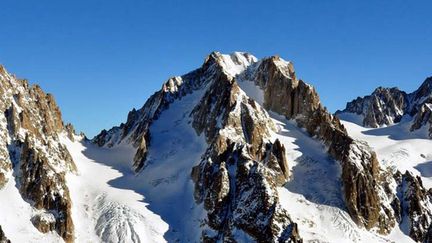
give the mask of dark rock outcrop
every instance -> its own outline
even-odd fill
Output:
[[[204,133],[210,145],[200,164],[193,168],[192,177],[195,183],[195,197],[198,202],[203,202],[208,214],[208,224],[214,232],[203,232],[203,240],[211,242],[216,240],[235,241],[234,231],[241,230],[260,242],[265,241],[284,241],[297,242],[301,241],[297,231],[297,226],[289,217],[287,212],[280,207],[276,186],[284,184],[288,177],[288,167],[283,146],[278,140],[273,144],[268,141],[270,130],[274,125],[265,111],[254,101],[250,99],[242,93],[234,78],[226,74],[222,68],[215,78],[211,86],[191,114],[193,118],[193,125],[198,133]],[[215,69],[220,67],[221,57],[219,53],[214,53],[207,59],[206,66],[214,65]]]
[[[74,135],[75,136],[76,134],[75,129],[71,123],[69,123],[65,125],[65,129],[67,136],[71,141],[75,141]]]
[[[9,241],[8,239],[4,233],[0,225],[0,243],[11,243],[10,239]]]
[[[428,234],[428,230],[432,223],[432,190],[427,191],[423,186],[422,181],[420,177],[416,177],[407,171],[403,175],[398,171],[394,176],[395,180],[398,185],[396,189],[397,193],[392,205],[397,213],[396,217],[401,225],[405,225],[401,229],[406,232],[411,238],[417,242],[427,242]]]
[[[54,229],[65,241],[69,242],[73,241],[73,226],[71,212],[71,203],[68,189],[66,185],[65,176],[65,172],[57,172],[50,168],[53,165],[42,151],[36,147],[32,138],[27,137],[23,145],[21,152],[21,184],[20,191],[24,198],[31,200],[35,208],[41,210],[46,210],[53,219],[49,222],[42,220],[41,215],[37,215],[32,219],[33,223],[41,232],[46,233]],[[60,147],[60,159],[70,164],[73,163],[71,157],[65,147]]]
[[[378,87],[370,96],[366,96],[362,98],[359,97],[351,102],[347,103],[346,109],[341,112],[349,112],[364,116],[363,125],[364,126],[377,128],[383,125],[390,125],[399,122],[409,107],[409,96],[405,92],[401,91],[397,88],[388,88]]]
[[[429,228],[426,234],[425,239],[423,242],[426,243],[432,243],[432,223],[429,227]]]
[[[65,127],[62,120],[60,111],[54,100],[53,95],[45,94],[38,85],[29,86],[26,80],[21,80],[11,75],[2,67],[0,71],[0,169],[0,185],[6,183],[11,177],[11,170],[14,170],[19,182],[19,189],[24,199],[29,201],[34,207],[47,215],[51,215],[52,226],[47,226],[45,221],[37,215],[32,220],[36,227],[43,232],[54,230],[67,242],[72,242],[74,230],[70,209],[71,202],[65,179],[66,172],[75,171],[75,166],[67,149],[60,141],[59,134],[70,130]]]
[[[344,197],[348,211],[355,222],[369,229],[377,227],[380,232],[385,233],[389,232],[395,223],[390,215],[380,213],[390,211],[381,204],[379,194],[381,189],[378,183],[379,173],[379,166],[374,152],[365,144],[355,141],[349,136],[337,117],[330,114],[320,103],[319,96],[313,87],[296,78],[293,65],[282,60],[278,57],[271,57],[261,61],[258,67],[252,67],[256,69],[247,79],[251,80],[264,91],[264,108],[282,115],[289,119],[295,120],[298,126],[305,129],[312,136],[324,142],[331,156],[340,162],[342,169],[342,179],[344,190]]]
[[[424,103],[424,104],[420,106],[417,110],[417,112],[413,120],[412,127],[411,125],[410,131],[413,131],[418,130],[425,126],[428,127],[428,134],[429,138],[432,138],[432,103]]]

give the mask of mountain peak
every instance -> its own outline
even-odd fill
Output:
[[[252,64],[258,61],[256,57],[249,53],[243,52],[234,52],[230,54],[222,54],[219,52],[213,52],[209,54],[205,60],[205,64],[217,63],[223,69],[225,73],[233,77],[239,74]]]
[[[426,98],[431,96],[432,94],[432,77],[429,77],[425,79],[425,80],[417,90],[412,93],[412,94],[414,101],[420,102],[422,102],[418,100],[423,100]]]

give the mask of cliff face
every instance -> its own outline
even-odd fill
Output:
[[[213,53],[208,59],[205,65],[211,65],[218,73],[210,87],[192,113],[194,127],[198,133],[204,133],[209,143],[209,147],[199,164],[192,169],[192,178],[195,183],[195,198],[198,203],[204,203],[204,207],[208,213],[208,224],[212,230],[203,232],[202,238],[206,241],[236,241],[235,232],[239,229],[259,241],[284,241],[297,242],[301,241],[297,232],[297,226],[289,217],[288,213],[281,208],[276,187],[284,184],[288,178],[288,163],[286,159],[284,146],[276,140],[273,144],[270,140],[270,131],[274,126],[268,115],[260,105],[250,98],[240,89],[233,76],[223,70],[224,57],[217,53]]]
[[[60,141],[59,134],[66,130],[62,120],[60,111],[56,104],[52,95],[44,93],[39,86],[29,86],[27,81],[18,79],[8,73],[2,66],[0,72],[0,172],[0,186],[15,178],[19,183],[19,190],[23,198],[29,201],[37,211],[33,216],[32,221],[36,228],[42,232],[55,231],[67,242],[72,242],[74,229],[71,216],[71,202],[65,180],[65,173],[74,170],[74,164],[68,151]]]
[[[410,130],[415,131],[420,129],[425,126],[430,139],[432,134],[430,110],[432,103],[432,78],[427,78],[417,90],[409,94],[396,88],[387,88],[379,87],[370,95],[364,97],[360,97],[348,103],[347,104],[345,109],[336,113],[336,114],[353,113],[361,116],[363,126],[376,128],[382,126],[391,125],[400,122],[403,116],[407,116],[412,117],[410,124]]]
[[[284,61],[278,57],[273,57],[263,60],[239,77],[260,87],[263,93],[263,107],[267,110],[283,115],[288,119],[294,120],[299,127],[303,128],[312,136],[322,141],[326,146],[330,155],[339,162],[342,168],[342,178],[345,200],[348,211],[355,222],[369,229],[376,227],[383,233],[388,232],[394,224],[391,214],[382,214],[390,210],[381,204],[379,195],[381,190],[377,180],[379,176],[379,166],[374,152],[365,144],[355,141],[349,136],[337,117],[333,116],[321,105],[319,97],[314,88],[303,81],[296,78],[293,64]]]
[[[371,127],[378,127],[390,125],[396,125],[388,128],[381,128],[382,131],[398,130],[398,139],[402,142],[411,138],[410,132],[417,132],[415,138],[421,140],[425,134],[425,138],[431,138],[431,110],[430,108],[432,91],[431,86],[432,79],[428,77],[416,91],[408,94],[396,88],[379,88],[374,91],[372,95],[357,99],[347,104],[347,108],[342,111],[338,111],[337,115],[342,117],[350,113],[358,114],[362,119],[361,125]],[[431,224],[431,200],[430,193],[423,184],[421,178],[412,174],[420,171],[420,175],[424,176],[421,171],[420,167],[402,173],[391,166],[381,168],[380,176],[378,181],[385,193],[378,193],[386,207],[386,214],[392,217],[394,222],[398,224],[402,231],[414,240],[418,242],[427,242],[428,238],[428,230]],[[396,165],[400,164],[402,169],[407,168],[403,166],[412,162],[407,159],[401,159],[400,161],[396,161]],[[402,150],[405,149],[403,145],[394,145]],[[392,151],[392,145],[389,145],[386,150]],[[370,133],[375,134],[373,129],[367,129]],[[383,172],[383,170],[390,171],[396,172]],[[391,136],[390,140],[395,139]],[[387,156],[384,161],[389,159]],[[361,132],[365,134],[369,132]],[[415,148],[418,150],[423,148]]]
[[[362,125],[376,128],[385,125],[390,125],[399,122],[409,107],[409,98],[407,94],[397,88],[385,88],[379,87],[370,96],[366,96],[362,98],[358,97],[358,98],[348,103],[345,110],[341,112],[350,112],[364,116],[363,123]]]
[[[432,222],[432,190],[427,191],[423,186],[421,178],[413,176],[413,174],[407,171],[403,174],[397,172],[394,177],[397,183],[397,196],[393,201],[392,205],[395,210],[398,222],[404,224],[407,232],[411,238],[418,242],[427,242],[428,230]]]

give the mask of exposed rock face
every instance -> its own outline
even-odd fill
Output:
[[[413,239],[418,242],[427,242],[428,234],[428,230],[431,226],[432,220],[432,190],[426,191],[423,186],[421,178],[413,176],[410,172],[406,171],[403,175],[399,172],[396,173],[394,177],[397,184],[396,192],[397,190],[397,195],[392,204],[395,209],[397,219],[401,225],[405,225],[407,228],[402,229]]]
[[[336,114],[349,113],[354,113],[363,117],[363,126],[376,128],[385,125],[389,125],[400,122],[402,117],[406,115],[414,117],[410,130],[415,131],[427,125],[428,135],[432,139],[431,117],[432,95],[432,78],[427,78],[417,90],[409,94],[399,90],[398,88],[385,88],[379,87],[370,95],[362,98],[360,97],[348,103],[346,107],[343,111],[337,111]]]
[[[56,104],[52,95],[44,93],[39,86],[29,86],[27,81],[18,79],[11,75],[2,67],[0,71],[0,172],[0,185],[4,184],[12,177],[12,169],[20,184],[19,189],[24,199],[28,200],[37,209],[46,214],[52,215],[52,225],[48,226],[38,215],[34,216],[33,224],[43,232],[54,230],[67,242],[72,242],[74,229],[70,212],[71,202],[65,180],[65,174],[69,171],[73,171],[75,167],[71,157],[65,146],[60,142],[59,134],[65,131],[60,111]]]
[[[20,191],[23,196],[33,202],[33,206],[38,209],[45,210],[49,212],[53,212],[50,222],[43,220],[40,215],[34,215],[33,222],[36,227],[44,233],[55,229],[60,236],[67,241],[73,241],[73,226],[71,212],[71,203],[69,195],[69,191],[66,185],[65,178],[65,171],[54,171],[51,169],[52,163],[44,153],[34,145],[36,141],[31,138],[27,137],[22,147],[20,164],[21,174],[21,184]],[[72,160],[67,150],[63,147],[59,147],[58,155],[62,157],[58,158],[67,163],[72,164]],[[48,144],[49,147],[54,146],[56,144]]]
[[[67,137],[72,141],[76,140],[75,139],[74,137],[76,134],[75,130],[72,124],[69,123],[65,125],[65,130],[67,134]]]
[[[219,240],[231,242],[236,240],[235,231],[242,230],[260,242],[271,241],[269,242],[281,241],[300,242],[296,224],[290,219],[286,211],[280,207],[276,186],[284,184],[288,177],[288,168],[283,145],[278,141],[272,144],[269,140],[269,131],[273,126],[272,122],[265,111],[254,101],[248,98],[240,89],[232,76],[228,75],[222,70],[218,76],[193,112],[193,125],[199,134],[204,132],[210,145],[200,164],[193,168],[192,177],[195,183],[195,197],[198,202],[203,202],[208,214],[208,224],[212,230],[203,232],[203,240],[211,242]],[[213,53],[206,62],[213,62],[217,69],[224,58],[217,53]]]
[[[39,214],[35,215],[32,219],[32,222],[37,229],[41,232],[46,233],[55,230],[56,226],[56,220],[53,214],[47,213],[42,213],[44,214]]]
[[[419,88],[412,93],[408,94],[395,88],[377,88],[372,95],[357,99],[348,103],[346,109],[342,111],[338,111],[337,114],[348,113],[354,113],[363,116],[363,126],[378,127],[385,125],[390,125],[401,121],[402,116],[410,116],[413,118],[409,122],[411,132],[425,128],[427,137],[432,138],[432,78],[427,78]],[[409,171],[404,174],[398,172],[393,175],[395,180],[396,187],[392,189],[389,182],[386,182],[385,175],[381,175],[387,196],[387,200],[391,201],[391,209],[390,213],[385,206],[385,213],[393,218],[399,223],[402,230],[414,240],[418,242],[426,242],[430,241],[429,227],[431,227],[432,203],[431,191],[426,191],[422,184],[421,178],[413,176]]]
[[[419,107],[415,116],[411,127],[410,130],[413,131],[420,129],[425,126],[428,127],[428,134],[429,138],[432,138],[432,103],[425,103]]]
[[[123,142],[132,143],[137,149],[134,159],[134,170],[137,172],[145,166],[145,163],[151,138],[149,128],[152,123],[164,109],[168,108],[169,104],[178,99],[190,93],[194,90],[202,86],[202,81],[200,79],[205,66],[181,77],[174,77],[170,79],[163,85],[161,90],[152,95],[147,101],[141,109],[137,110],[133,109],[128,115],[127,122],[111,129],[108,131],[104,130],[92,140],[95,143],[100,146],[112,147]]]
[[[307,114],[318,109],[319,107],[319,98],[317,93],[312,87],[301,80],[296,79],[293,65],[282,60],[278,57],[272,57],[270,58],[264,59],[258,68],[254,80],[264,91],[264,106],[266,109],[274,111],[285,116],[290,119],[294,118],[300,114]]]
[[[0,243],[10,243],[10,239],[9,241],[8,239],[5,235],[0,225]]]
[[[432,224],[430,225],[425,238],[424,243],[432,243]]]
[[[380,232],[385,233],[390,231],[394,223],[388,208],[382,204],[379,195],[382,189],[378,183],[379,173],[379,166],[375,154],[366,144],[362,144],[350,138],[338,118],[330,114],[320,103],[319,96],[313,87],[296,78],[294,69],[292,64],[284,61],[277,57],[273,57],[262,60],[254,70],[249,72],[244,78],[252,81],[262,89],[264,93],[263,105],[266,109],[285,116],[286,118],[295,120],[298,126],[304,128],[312,136],[322,140],[327,147],[329,154],[341,163],[342,169],[342,180],[344,188],[346,205],[351,216],[356,223],[364,226],[368,229],[377,227]]]
[[[390,125],[399,122],[407,110],[409,101],[408,96],[405,92],[401,91],[397,88],[388,88],[378,87],[370,96],[366,96],[362,98],[358,97],[358,98],[348,103],[345,110],[342,112],[349,112],[364,116],[363,125],[365,126],[377,128],[383,125]]]
[[[367,145],[360,142],[355,142],[350,145],[350,150],[347,158],[345,158],[345,164],[343,165],[342,178],[344,184],[345,198],[348,210],[354,221],[358,224],[362,224],[368,229],[376,227],[380,233],[384,234],[389,233],[396,223],[390,207],[384,203],[385,199],[381,197],[383,190],[380,179],[380,174],[378,161],[375,154]]]

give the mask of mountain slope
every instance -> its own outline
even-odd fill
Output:
[[[162,221],[160,217],[151,212],[142,201],[145,199],[142,195],[135,192],[131,188],[125,189],[114,186],[112,186],[112,182],[124,175],[123,173],[130,170],[120,170],[114,165],[121,164],[127,165],[131,158],[132,151],[126,146],[115,149],[102,149],[77,136],[74,142],[63,136],[62,140],[71,153],[76,165],[78,173],[75,174],[69,173],[66,178],[72,200],[72,216],[75,226],[75,242],[163,242],[162,234],[168,229],[167,224]],[[141,183],[142,182],[138,181],[131,181],[131,185]]]
[[[387,171],[386,183],[389,191],[393,191],[394,195],[391,206],[395,208],[395,215],[396,219],[399,223],[400,230],[405,234],[410,236],[418,242],[427,242],[428,229],[432,222],[432,182],[432,176],[430,172],[432,168],[430,162],[431,158],[430,149],[432,145],[432,141],[424,137],[424,134],[420,131],[410,133],[409,124],[403,121],[401,123],[381,128],[365,128],[348,120],[342,121],[351,136],[368,142],[377,153],[381,167]]]
[[[408,94],[396,88],[377,88],[372,95],[349,102],[346,109],[337,113],[352,136],[368,142],[377,152],[382,166],[393,177],[387,178],[388,190],[392,190],[396,194],[391,205],[395,210],[395,215],[402,231],[418,242],[426,241],[428,232],[432,222],[432,191],[430,162],[429,149],[432,145],[431,141],[430,108],[432,93],[432,78],[427,78],[417,90]]]
[[[65,180],[66,173],[74,171],[75,165],[67,149],[59,140],[59,134],[71,131],[63,124],[60,111],[51,95],[45,93],[37,86],[29,86],[27,81],[18,79],[7,72],[1,65],[0,68],[0,182],[1,214],[7,217],[0,217],[0,222],[7,237],[13,241],[29,241],[38,239],[42,236],[36,229],[43,233],[54,231],[68,242],[72,242],[74,229],[70,211],[71,203],[69,192]],[[51,239],[56,238],[55,233]]]

